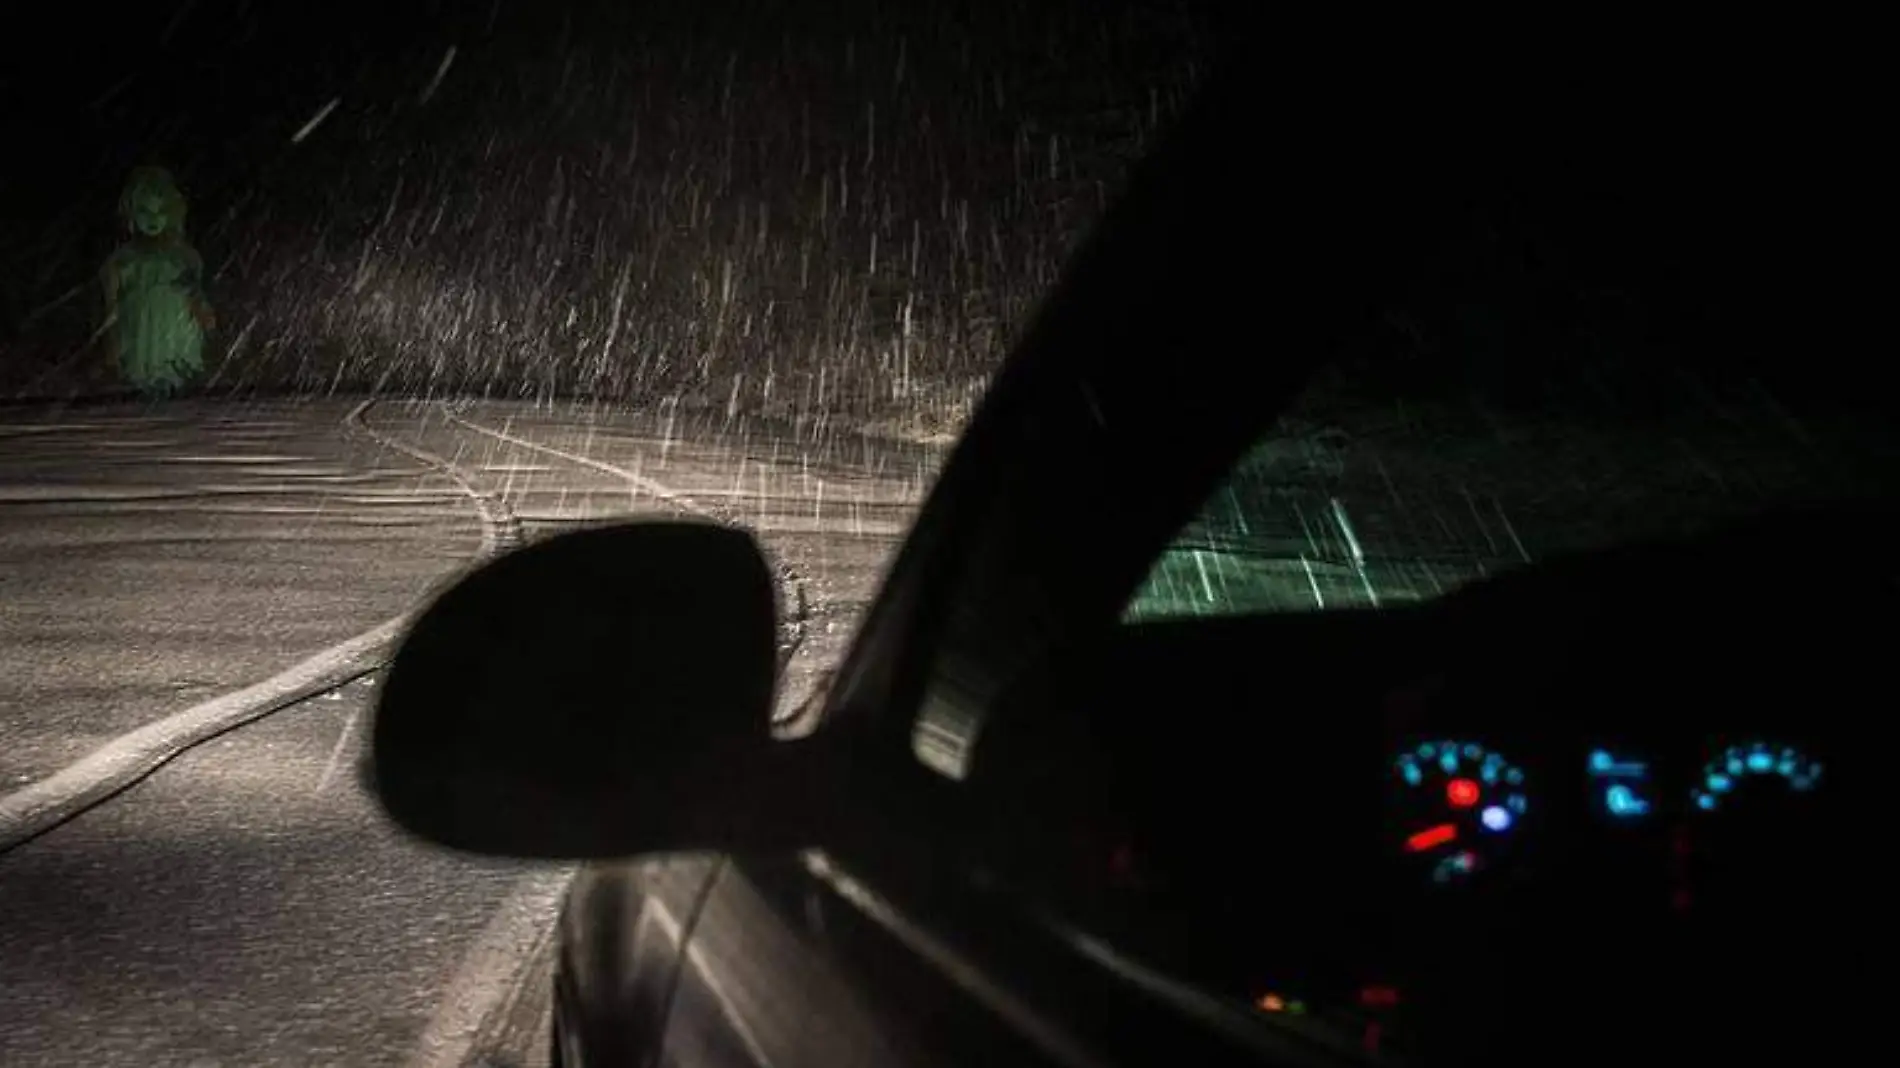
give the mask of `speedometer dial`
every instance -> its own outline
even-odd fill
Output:
[[[1822,776],[1822,765],[1795,747],[1758,742],[1750,744],[1729,746],[1706,764],[1691,795],[1697,809],[1713,813],[1729,805],[1742,786],[1756,781],[1778,781],[1797,794],[1812,791]]]
[[[1473,742],[1448,739],[1423,743],[1396,758],[1395,770],[1399,786],[1400,846],[1405,854],[1417,858],[1435,883],[1454,884],[1489,866],[1516,835],[1529,810],[1523,771],[1503,756]]]
[[[1679,910],[1695,909],[1738,915],[1772,915],[1810,894],[1818,873],[1830,870],[1843,847],[1825,813],[1830,801],[1822,763],[1802,747],[1756,738],[1710,751],[1689,793],[1691,818],[1681,824],[1676,842],[1675,903]]]

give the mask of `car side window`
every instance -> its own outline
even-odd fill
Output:
[[[1315,429],[1284,421],[1250,450],[1158,558],[1122,616],[1128,622],[1365,607],[1419,599],[1457,585],[1510,561],[1497,559],[1500,543],[1496,536],[1472,537],[1478,525],[1459,515],[1469,529],[1454,531],[1442,522],[1429,545],[1393,539],[1389,510],[1367,504],[1342,483],[1352,449],[1349,434],[1336,428]]]
[[[1799,360],[1767,341],[1774,306],[1726,279],[1703,280],[1710,292],[1689,292],[1633,278],[1642,263],[1590,248],[1590,240],[1498,225],[1451,247],[1412,293],[1386,310],[1357,355],[1332,366],[1238,464],[1158,557],[1122,616],[1128,622],[1368,607],[1432,599],[1474,580],[1548,557],[1695,533],[1764,512],[1881,494],[1899,453],[1881,392],[1869,378],[1873,363],[1804,350]]]

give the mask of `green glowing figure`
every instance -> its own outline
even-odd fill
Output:
[[[149,397],[167,397],[191,383],[202,372],[205,332],[214,326],[214,316],[202,290],[203,260],[185,237],[186,200],[169,173],[160,167],[138,167],[130,175],[117,208],[130,237],[109,256],[100,274],[107,300],[106,351],[124,380]]]

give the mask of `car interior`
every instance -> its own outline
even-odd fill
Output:
[[[1013,685],[982,729],[967,782],[986,814],[974,860],[999,888],[1252,1015],[1261,1028],[1299,1027],[1375,1053],[1433,1063],[1603,1062],[1623,1051],[1693,1059],[1768,1050],[1812,1054],[1849,1033],[1861,969],[1845,965],[1867,924],[1852,870],[1867,801],[1853,793],[1882,669],[1878,631],[1865,625],[1900,606],[1893,575],[1824,582],[1809,568],[1774,566],[1817,527],[1894,531],[1893,511],[1876,507],[1783,514],[1683,538],[1552,561],[1480,581],[1432,602],[1395,608],[1152,622],[1123,626],[1071,647]]]

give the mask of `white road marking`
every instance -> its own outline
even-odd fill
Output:
[[[556,870],[538,871],[519,879],[464,955],[408,1061],[409,1068],[459,1068],[467,1061],[493,1008],[505,1002],[517,984],[517,975],[555,919],[559,904],[574,871],[564,867]]]

